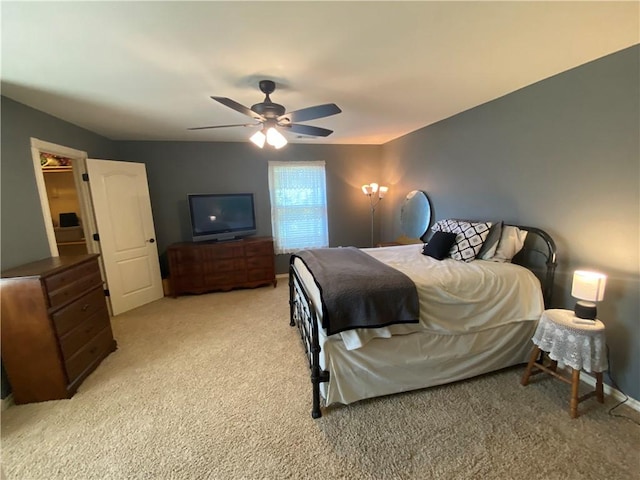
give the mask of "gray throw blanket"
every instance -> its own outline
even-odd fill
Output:
[[[312,274],[321,294],[323,318],[322,325],[329,335],[356,328],[373,328],[402,323],[417,323],[419,319],[419,305],[417,291],[414,283],[403,273],[385,264],[354,247],[344,248],[324,248],[301,251],[291,256],[290,262],[293,263],[295,257],[300,258]]]

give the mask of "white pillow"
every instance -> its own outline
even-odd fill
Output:
[[[493,257],[488,260],[502,263],[511,262],[512,258],[522,249],[528,232],[525,230],[521,230],[514,226],[509,226],[505,225],[502,230],[502,234],[495,253]]]

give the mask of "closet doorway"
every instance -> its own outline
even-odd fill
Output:
[[[73,167],[71,158],[62,157],[46,152],[41,152],[40,157],[45,186],[52,220],[57,248],[60,255],[76,255],[88,253],[86,238],[82,225],[84,215],[81,214],[80,205],[73,175]]]
[[[86,152],[31,138],[31,149],[36,181],[40,197],[51,256],[66,255],[85,253],[100,253],[99,248],[92,240],[93,234],[97,232],[88,185],[83,180],[83,174],[86,174]]]

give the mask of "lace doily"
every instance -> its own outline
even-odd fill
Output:
[[[584,324],[576,323],[574,313],[569,310],[552,309],[544,311],[532,340],[541,350],[548,352],[550,358],[578,370],[584,370],[588,372],[604,372],[608,367],[606,348],[605,327],[601,321],[597,320],[592,324]]]

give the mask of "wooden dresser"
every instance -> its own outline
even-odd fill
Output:
[[[72,256],[51,257],[2,272],[0,281],[1,343],[3,363],[10,383],[16,404],[68,398],[72,397],[82,382],[116,346],[112,332],[96,253]]]
[[[171,288],[174,297],[186,293],[201,293],[218,290],[230,290],[235,288],[254,287],[271,284],[275,287],[277,283],[275,275],[275,257],[272,237],[251,237],[245,239],[227,242],[189,242],[172,244],[168,247],[167,252],[169,264]]]

